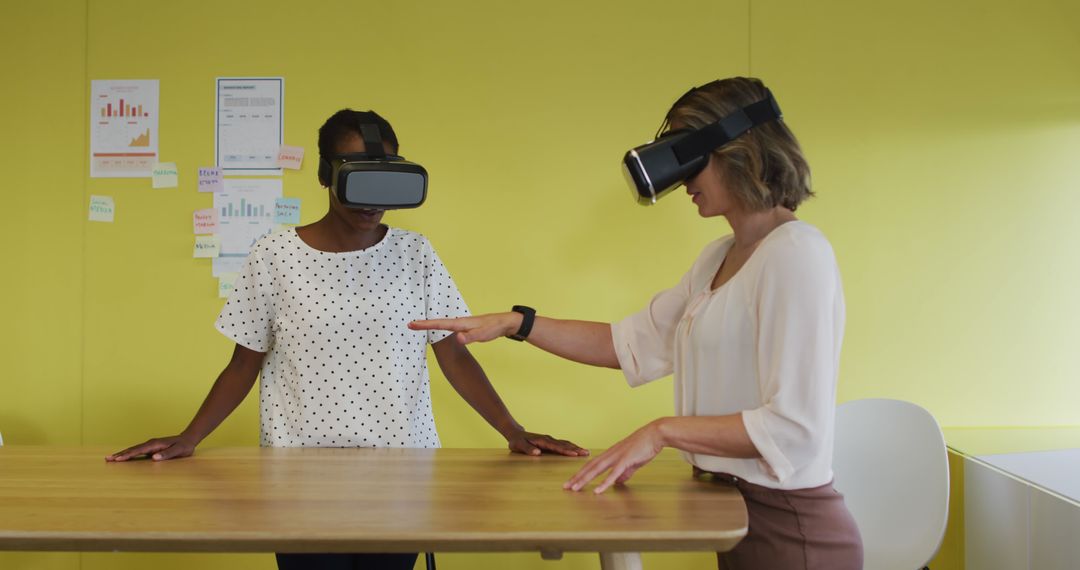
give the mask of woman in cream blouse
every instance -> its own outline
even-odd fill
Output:
[[[562,357],[582,363],[621,369],[632,387],[674,374],[676,416],[653,420],[590,461],[563,486],[575,492],[597,478],[596,494],[628,479],[666,447],[679,449],[698,475],[740,488],[749,513],[749,534],[732,552],[719,554],[720,568],[862,568],[862,548],[858,530],[841,497],[832,487],[832,450],[836,386],[845,315],[843,291],[834,252],[822,232],[795,217],[796,207],[811,195],[809,169],[795,136],[779,119],[757,127],[711,153],[707,168],[684,182],[688,195],[702,217],[725,216],[734,233],[708,244],[676,286],[656,294],[643,310],[613,324],[535,317],[530,330],[521,331],[525,314],[515,312],[411,323],[411,328],[455,330],[461,343],[480,342],[525,332],[529,343]],[[736,77],[717,81],[690,91],[676,102],[665,117],[670,129],[699,128],[766,97],[765,86],[757,79]]]

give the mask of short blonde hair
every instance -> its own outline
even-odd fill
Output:
[[[743,207],[755,211],[781,206],[793,211],[806,199],[812,196],[809,166],[794,135],[782,120],[775,120],[756,127],[729,143],[713,151],[714,158],[718,160],[722,174]],[[735,77],[715,81],[691,91],[678,100],[669,111],[666,117],[667,124],[687,128],[700,128],[712,123],[743,107],[762,100],[766,97],[766,86],[757,78]]]

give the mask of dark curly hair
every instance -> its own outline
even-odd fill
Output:
[[[398,154],[399,144],[395,131],[388,121],[373,111],[357,111],[350,109],[343,109],[333,114],[318,130],[318,149],[321,157],[328,157],[339,153],[338,148],[343,141],[352,136],[361,136],[361,125],[377,125],[384,141],[389,144],[393,153]],[[329,186],[330,180],[319,180],[325,186]]]

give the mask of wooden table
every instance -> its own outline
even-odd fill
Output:
[[[676,453],[664,452],[623,487],[600,494],[562,491],[561,484],[586,461],[582,458],[517,456],[501,450],[203,448],[192,458],[163,462],[106,463],[103,458],[112,448],[0,447],[0,550],[222,552],[440,552],[538,551],[546,558],[559,558],[563,552],[724,551],[733,547],[747,532],[746,508],[738,491],[726,485],[692,478],[689,467]]]

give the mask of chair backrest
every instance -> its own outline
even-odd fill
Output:
[[[948,513],[949,475],[947,452],[940,426],[928,411],[912,403],[885,399],[867,399],[847,402],[837,406],[834,458],[834,486],[842,494],[859,527],[863,541],[865,557],[864,567],[868,570],[913,570],[923,568],[937,553],[944,535]]]

